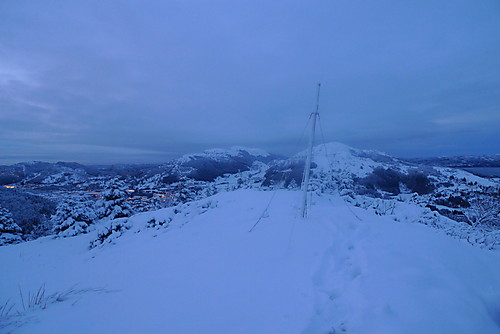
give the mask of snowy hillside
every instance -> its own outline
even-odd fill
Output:
[[[85,166],[73,163],[50,163],[35,162],[0,167],[0,182],[9,183],[0,188],[0,206],[7,210],[21,230],[16,232],[20,237],[15,241],[29,240],[59,231],[57,225],[65,220],[82,222],[86,225],[92,225],[93,221],[104,218],[99,212],[108,210],[102,208],[100,199],[107,190],[119,187],[122,195],[120,201],[128,204],[130,213],[144,212],[204,198],[220,192],[242,189],[265,189],[286,188],[294,191],[301,187],[305,156],[304,151],[288,159],[257,149],[234,147],[229,149],[212,149],[201,153],[189,154],[160,165],[135,165]],[[310,190],[319,193],[340,193],[354,198],[365,197],[403,202],[411,202],[430,209],[455,221],[466,223],[477,232],[486,234],[487,243],[480,241],[481,246],[500,249],[500,179],[484,178],[456,168],[423,165],[413,161],[404,161],[380,152],[356,149],[340,143],[327,143],[314,147]],[[66,206],[79,207],[88,214],[86,218],[62,209]],[[453,235],[460,235],[477,245],[476,238],[471,239],[461,231],[453,232],[443,225]]]
[[[313,148],[313,162],[316,166],[316,173],[333,173],[350,177],[364,177],[368,175],[378,168],[391,169],[399,172],[406,173],[412,170],[418,170],[427,174],[433,174],[433,176],[443,176],[447,178],[452,175],[458,178],[466,177],[469,181],[477,181],[489,185],[494,183],[460,169],[441,167],[435,167],[414,161],[399,159],[378,151],[357,149],[341,143],[335,142],[320,144]],[[305,161],[306,151],[302,151],[288,160],[291,161]]]
[[[313,151],[312,177],[324,187],[328,184],[332,187],[339,187],[352,190],[361,188],[380,189],[388,193],[397,194],[408,190],[421,194],[430,193],[436,188],[443,184],[452,184],[448,187],[455,187],[458,179],[463,179],[466,184],[470,182],[485,186],[497,186],[497,182],[474,175],[463,170],[450,168],[428,166],[402,160],[377,151],[355,149],[344,144],[333,142],[314,146]],[[291,182],[300,186],[303,172],[306,150],[286,160],[274,161],[268,170],[265,178],[264,185],[284,183],[287,188]],[[411,189],[400,189],[401,183],[405,184]],[[424,183],[417,186],[416,182]],[[419,176],[423,176],[426,180],[421,177],[417,180]]]
[[[318,145],[313,148],[313,162],[316,164],[319,171],[338,171],[347,172],[356,176],[365,176],[378,167],[384,167],[395,166],[399,168],[406,165],[401,161],[381,152],[369,150],[364,150],[356,149],[341,143],[335,142],[323,144]],[[307,153],[304,150],[290,159],[294,160],[304,160]]]
[[[299,219],[299,192],[280,190],[275,193],[253,190],[239,190],[219,194],[203,200],[102,224],[92,233],[64,239],[48,237],[25,243],[0,248],[0,304],[13,308],[3,312],[0,322],[3,333],[217,333],[247,334],[306,333],[314,334],[353,333],[362,334],[419,333],[500,333],[500,253],[476,248],[424,225],[411,223],[412,218],[419,219],[421,207],[401,202],[395,216],[382,216],[347,203],[337,195],[314,196],[309,218]],[[262,215],[263,218],[253,231],[248,231]],[[273,201],[263,216],[264,210],[273,196]]]
[[[238,147],[233,147],[229,149],[213,149],[207,150],[202,153],[189,154],[185,155],[178,159],[175,159],[159,167],[163,171],[160,177],[163,183],[171,183],[176,182],[183,178],[189,178],[198,181],[213,181],[218,177],[228,174],[234,174],[250,170],[252,166],[255,162],[266,163],[270,162],[281,157],[258,149]]]

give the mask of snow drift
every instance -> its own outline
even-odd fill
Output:
[[[309,219],[299,219],[299,193],[292,191],[267,192],[251,190],[238,190],[172,208],[140,214],[124,220],[121,229],[114,230],[105,225],[93,233],[65,239],[42,238],[31,242],[0,248],[0,266],[2,270],[0,289],[0,303],[10,302],[14,309],[0,317],[1,330],[8,333],[249,333],[253,334],[300,333],[322,334],[333,333],[498,333],[500,329],[500,256],[498,252],[479,249],[420,224],[403,223],[348,205],[340,196],[328,195],[314,198]],[[32,305],[26,302],[26,294],[36,292],[44,283],[45,301]],[[262,214],[272,196],[274,200],[255,230],[248,232]],[[415,209],[411,204],[405,204],[407,216]],[[24,292],[25,307],[20,300],[20,291]],[[98,235],[107,235],[100,243]]]

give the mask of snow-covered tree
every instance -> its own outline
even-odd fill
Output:
[[[93,240],[90,244],[90,248],[94,248],[102,245],[106,243],[114,243],[116,239],[123,235],[125,231],[131,228],[131,226],[127,219],[123,218],[119,219],[109,220],[103,227],[102,225],[98,233],[97,238]]]
[[[209,183],[204,187],[203,192],[203,197],[209,197],[214,195],[217,193],[217,189],[214,183]]]
[[[91,202],[79,202],[65,201],[58,206],[56,214],[52,216],[52,221],[54,225],[54,231],[58,236],[69,237],[88,232],[88,227],[98,218]]]
[[[22,230],[14,221],[11,214],[8,210],[4,208],[0,208],[0,246],[4,245],[9,244],[17,243],[22,241],[22,235],[21,237]]]
[[[496,228],[500,227],[500,196],[491,196],[476,194],[468,200],[471,207],[464,209],[463,213],[466,218],[468,223],[472,226],[487,226]]]
[[[124,183],[119,181],[114,181],[107,189],[102,192],[101,196],[102,198],[96,203],[98,218],[107,218],[112,219],[128,217],[132,215],[133,211],[130,205],[127,201],[129,195],[125,188]]]
[[[171,186],[173,186],[174,203],[179,204],[184,203],[198,199],[199,199],[198,192],[202,189],[197,182],[192,179],[185,177],[181,177],[179,181]]]
[[[291,190],[295,190],[299,189],[299,187],[296,181],[294,180],[296,179],[292,179],[289,183],[287,187],[287,188]]]

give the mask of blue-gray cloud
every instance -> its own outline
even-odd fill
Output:
[[[221,2],[145,1],[133,4],[116,1],[44,2],[23,1],[1,2],[0,8],[0,162],[34,159],[41,156],[47,159],[107,162],[129,159],[133,162],[156,161],[190,151],[216,146],[248,145],[261,147],[285,154],[293,153],[308,115],[314,108],[315,82],[322,81],[321,117],[325,140],[336,140],[364,148],[374,148],[405,156],[440,154],[498,153],[500,118],[500,4],[496,1],[421,1],[414,3],[398,1],[339,1]]]

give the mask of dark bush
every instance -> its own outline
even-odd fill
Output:
[[[451,194],[448,198],[436,200],[436,204],[445,206],[453,208],[466,208],[470,207],[470,203],[462,197],[460,196],[452,196]]]
[[[263,186],[269,186],[283,182],[283,187],[287,188],[291,183],[295,185],[301,187],[305,163],[304,161],[298,161],[296,162],[290,162],[274,166],[269,169],[264,176]],[[310,168],[315,168],[317,165],[313,163]]]
[[[364,178],[360,179],[359,182],[364,186],[369,189],[379,189],[386,192],[396,195],[400,193],[399,185],[402,180],[402,174],[398,172],[391,169],[385,169],[382,167],[377,167],[373,172]]]
[[[422,173],[415,171],[411,171],[403,178],[402,182],[413,192],[415,192],[421,195],[431,193],[434,191],[434,185],[430,181],[427,176]]]
[[[421,195],[430,193],[434,191],[434,186],[426,175],[417,171],[411,171],[406,175],[389,168],[376,167],[373,172],[364,178],[358,179],[358,183],[368,189],[374,190],[378,189],[394,195],[400,194],[400,184],[404,184],[408,189]]]

